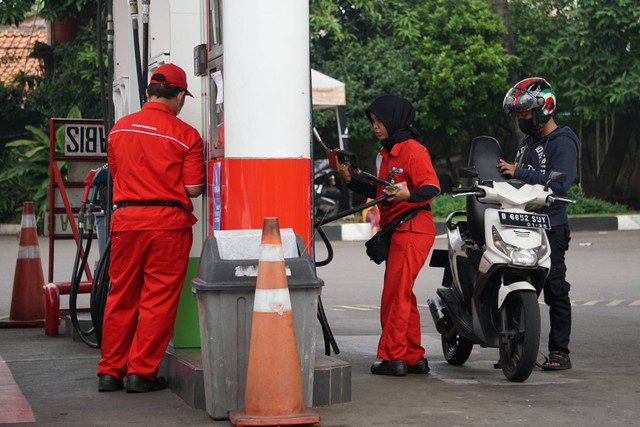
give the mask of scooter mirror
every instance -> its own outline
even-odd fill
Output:
[[[565,182],[566,180],[566,174],[561,172],[552,171],[549,176],[549,180],[553,182]]]
[[[459,170],[460,177],[465,178],[476,178],[479,176],[475,166],[467,166],[469,167],[464,167]]]
[[[561,183],[566,181],[566,174],[561,172],[552,171],[549,175],[548,179],[545,185],[545,191],[547,191],[551,182],[557,182]]]

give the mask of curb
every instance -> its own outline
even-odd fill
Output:
[[[572,231],[610,231],[633,230],[640,230],[640,215],[620,215],[616,216],[605,216],[569,217],[569,224]],[[321,227],[330,241],[353,241],[368,240],[371,235],[371,228],[369,223],[355,223],[351,224],[331,225]],[[436,222],[436,235],[446,234],[446,225],[442,222]]]
[[[21,230],[21,224],[0,224],[0,235],[19,235],[19,234]]]

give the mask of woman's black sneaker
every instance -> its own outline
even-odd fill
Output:
[[[408,365],[407,368],[407,373],[416,374],[427,374],[431,371],[430,370],[427,359],[425,357],[413,365]]]
[[[127,376],[126,389],[126,393],[140,393],[156,391],[161,390],[166,388],[168,384],[165,378],[161,376],[156,377],[154,380],[150,380],[139,375],[135,374],[130,374]]]
[[[384,361],[374,363],[371,367],[371,373],[377,375],[400,376],[405,376],[407,373],[407,363],[403,360],[390,361],[382,360]]]
[[[107,374],[102,374],[98,375],[99,379],[99,383],[98,388],[99,392],[111,392],[124,389],[123,380],[117,378],[111,375]]]

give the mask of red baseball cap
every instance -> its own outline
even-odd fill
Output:
[[[153,71],[150,80],[150,84],[163,84],[178,87],[185,90],[187,95],[193,97],[193,96],[188,90],[186,74],[184,70],[176,65],[171,63],[160,65],[160,66]]]

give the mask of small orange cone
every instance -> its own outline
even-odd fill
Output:
[[[43,292],[44,281],[43,272],[40,256],[40,250],[37,235],[36,221],[32,202],[25,202],[23,210],[18,254],[15,271],[10,316],[0,320],[0,327],[31,327],[44,325],[45,309],[45,296]]]
[[[244,411],[229,411],[229,418],[232,424],[238,426],[276,426],[295,425],[318,426],[320,422],[319,415],[305,408],[304,402],[300,363],[297,348],[282,246],[278,218],[265,218],[263,223],[249,352]]]

